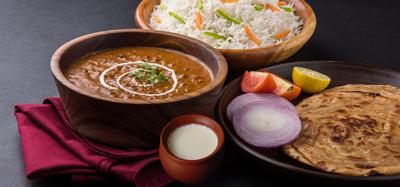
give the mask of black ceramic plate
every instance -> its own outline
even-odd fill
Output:
[[[324,172],[301,163],[287,156],[279,149],[259,149],[250,145],[245,143],[235,132],[231,123],[226,117],[226,109],[228,104],[237,96],[243,93],[240,89],[240,76],[228,84],[224,90],[217,109],[217,115],[226,132],[226,135],[240,148],[245,152],[264,162],[268,163],[293,173],[322,178],[333,179],[338,179],[346,181],[400,181],[400,175],[384,176],[376,176],[360,177],[348,176]],[[354,64],[346,62],[320,61],[307,61],[305,62],[295,62],[282,64],[266,68],[268,70],[286,79],[291,80],[291,74],[293,66],[299,66],[308,68],[327,74],[332,80],[330,87],[340,86],[341,85],[358,83],[367,84],[388,84],[400,87],[400,73],[392,70],[371,66],[358,64]],[[295,103],[308,96],[307,94],[302,94],[295,102]]]

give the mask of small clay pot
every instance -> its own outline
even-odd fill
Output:
[[[164,128],[161,134],[160,141],[160,146],[159,150],[160,158],[162,165],[166,172],[172,177],[178,181],[191,184],[197,183],[202,181],[212,174],[216,169],[218,167],[223,155],[224,133],[222,128],[217,122],[210,118],[202,115],[193,114],[191,115],[184,115],[176,118],[169,122]],[[201,159],[195,160],[187,160],[179,158],[174,155],[169,151],[167,141],[169,134],[175,129],[182,126],[186,125],[192,123],[206,126],[213,130],[216,133],[218,141],[216,149],[209,155]]]

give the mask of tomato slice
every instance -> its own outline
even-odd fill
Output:
[[[242,79],[241,84],[241,88],[243,92],[249,93],[268,92],[276,88],[276,84],[271,73],[266,72],[250,71],[246,71],[243,76]]]
[[[301,92],[301,88],[298,86],[276,75],[272,74],[271,74],[276,84],[277,85],[275,89],[270,92],[281,97],[288,99],[287,100],[291,101],[293,100],[299,96]]]

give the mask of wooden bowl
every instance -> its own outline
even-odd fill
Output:
[[[225,87],[222,95],[217,107],[217,117],[225,131],[227,137],[229,137],[237,147],[245,153],[266,164],[268,168],[277,169],[296,176],[304,178],[309,178],[333,182],[356,182],[370,185],[374,182],[381,184],[388,184],[388,182],[400,182],[400,174],[396,175],[382,176],[371,176],[365,177],[349,176],[325,172],[299,162],[286,155],[280,148],[274,149],[261,149],[248,144],[237,135],[232,124],[226,115],[226,109],[229,103],[235,98],[243,93],[240,88],[241,76],[232,81]],[[400,88],[400,72],[379,67],[360,64],[355,64],[347,62],[319,61],[305,61],[303,62],[296,62],[281,64],[265,68],[267,70],[288,80],[291,80],[293,67],[298,66],[312,69],[323,73],[329,76],[332,80],[328,88],[349,84],[389,84]],[[305,98],[311,96],[310,94],[303,93],[292,103],[296,104]]]
[[[81,134],[98,141],[107,144],[121,147],[144,148],[154,148],[158,147],[160,133],[165,124],[172,119],[178,116],[185,114],[194,113],[212,116],[221,90],[225,79],[227,75],[227,64],[221,53],[205,43],[181,35],[165,32],[134,29],[123,29],[119,30],[112,30],[94,33],[79,37],[64,44],[55,52],[51,60],[51,68],[58,90],[63,101],[66,112],[71,122],[72,128]],[[89,92],[74,85],[65,77],[64,72],[70,64],[77,59],[91,52],[108,48],[122,47],[135,46],[156,47],[176,50],[196,57],[203,61],[210,69],[214,75],[214,79],[206,86],[197,91],[181,96],[170,99],[159,99],[148,101],[143,100],[127,101],[103,97]]]
[[[167,124],[161,133],[159,153],[161,162],[164,169],[168,174],[177,180],[184,183],[188,183],[192,184],[200,182],[204,180],[213,173],[218,166],[221,161],[223,154],[222,150],[224,143],[224,133],[222,127],[215,121],[205,116],[191,114],[193,115],[186,115],[176,118]],[[196,160],[185,160],[177,157],[170,152],[168,148],[167,140],[170,133],[175,129],[182,126],[186,125],[192,123],[194,123],[206,126],[213,130],[217,134],[218,143],[216,148],[211,154],[204,158]]]
[[[301,32],[297,35],[281,43],[265,47],[249,49],[218,49],[226,58],[229,64],[229,71],[238,72],[250,69],[254,69],[267,66],[276,63],[284,61],[290,57],[303,47],[303,46],[311,37],[316,27],[316,17],[314,12],[310,6],[303,0],[287,0],[288,2],[293,3],[296,10],[295,14],[304,20]],[[143,0],[138,6],[136,10],[135,17],[136,26],[145,29],[152,29],[149,22],[154,6],[159,4],[161,0]]]

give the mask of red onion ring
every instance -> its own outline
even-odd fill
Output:
[[[301,131],[301,122],[295,107],[285,99],[271,94],[245,94],[238,97],[228,106],[227,114],[228,116],[228,110],[232,118],[232,122],[237,135],[246,142],[254,146],[262,148],[272,148],[281,146],[291,142],[297,138]]]
[[[277,96],[273,94],[259,93],[246,93],[248,94],[244,94],[237,97],[228,105],[227,110],[227,115],[228,119],[232,121],[233,116],[235,111],[245,105],[250,103],[262,101],[268,101],[273,102],[270,104],[277,103],[281,103],[288,107],[290,109],[296,112],[297,112],[296,108],[287,100],[281,97]]]

